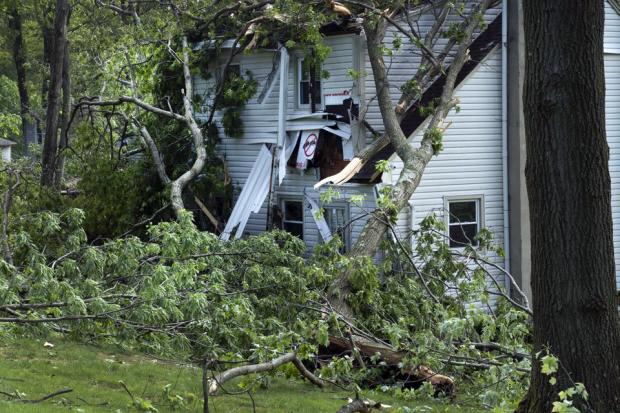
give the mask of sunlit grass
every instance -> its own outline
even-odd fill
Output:
[[[124,382],[134,397],[148,401],[160,412],[186,411],[191,412],[202,412],[201,371],[195,367],[160,361],[141,355],[128,353],[115,349],[78,344],[60,339],[47,339],[54,344],[54,348],[44,347],[44,339],[25,338],[16,340],[0,340],[0,391],[11,394],[20,393],[23,399],[38,399],[62,388],[72,388],[71,392],[34,405],[13,400],[5,394],[0,395],[0,412],[33,413],[81,412],[86,413],[110,412],[119,413],[135,412],[140,410],[129,406],[133,400],[118,381]],[[350,394],[338,389],[319,389],[302,381],[278,378],[270,380],[269,386],[252,391],[252,397],[246,394],[234,395],[221,394],[210,398],[212,412],[251,412],[288,413],[336,412]],[[395,406],[409,407],[413,411],[454,412],[480,412],[460,407],[428,402],[417,404],[391,400],[388,395],[373,393],[371,397],[375,400]],[[184,408],[175,408],[164,396],[164,388],[168,385],[172,393],[182,396]],[[387,409],[395,412],[401,409]]]

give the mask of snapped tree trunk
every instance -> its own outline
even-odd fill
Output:
[[[388,72],[383,56],[383,40],[385,33],[387,22],[380,19],[377,24],[365,22],[364,27],[367,38],[367,48],[377,92],[377,100],[387,138],[394,147],[397,154],[403,162],[403,168],[397,181],[390,189],[390,199],[396,210],[400,211],[407,206],[409,200],[418,186],[427,165],[436,153],[432,139],[432,134],[425,133],[419,146],[414,149],[400,127],[401,116],[396,111],[402,104],[395,107],[391,99]],[[444,120],[454,105],[453,94],[458,74],[469,57],[467,52],[477,23],[474,11],[465,21],[463,38],[457,48],[452,62],[447,72],[443,90],[425,131],[442,130]],[[378,208],[370,217],[349,254],[353,257],[373,257],[377,252],[381,242],[389,227],[390,217]],[[346,300],[351,290],[348,280],[350,273],[347,271],[342,273],[333,286],[334,293],[329,297],[333,307],[346,317],[352,316]],[[475,11],[483,13],[491,5],[491,0],[482,0]]]
[[[48,92],[47,106],[45,124],[45,135],[42,156],[42,167],[41,184],[45,186],[52,186],[54,183],[54,177],[56,166],[56,159],[60,103],[60,95],[62,84],[62,78],[63,66],[67,36],[67,28],[70,9],[68,0],[57,0],[56,5],[56,13],[54,23],[54,34],[50,64],[50,81]]]
[[[30,107],[29,96],[26,84],[26,76],[24,50],[24,45],[23,41],[21,17],[16,3],[12,3],[10,12],[9,27],[14,31],[13,46],[13,58],[16,70],[18,91],[20,100],[20,113],[22,124],[22,130],[23,148],[24,154],[27,154],[29,144],[34,142],[36,138],[35,133],[34,124],[30,119]]]
[[[550,384],[549,377],[541,373],[541,362],[534,360],[529,392],[517,412],[537,413],[550,412],[559,392],[578,382],[584,383],[590,396],[587,403],[577,402],[580,411],[620,412],[620,330],[616,292],[612,228],[609,153],[605,130],[605,95],[603,41],[604,3],[600,1],[571,1],[570,5],[551,0],[526,0],[524,4],[524,20],[526,56],[524,99],[527,154],[526,174],[532,233],[532,272],[531,277],[533,301],[534,353],[547,348],[560,362],[556,385]]]

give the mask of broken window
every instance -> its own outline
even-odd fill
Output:
[[[481,230],[481,198],[473,199],[460,199],[448,200],[448,230],[450,247],[462,247],[466,245],[478,246],[478,242],[475,238],[476,234]]]
[[[345,205],[340,206],[327,206],[323,208],[323,214],[328,226],[330,229],[332,234],[338,236],[344,242],[340,252],[343,253],[347,251],[349,247],[350,238],[349,233],[350,233],[348,224],[350,219],[348,209]]]
[[[280,205],[282,217],[282,229],[298,237],[303,240],[303,225],[304,209],[302,199],[282,199]]]
[[[321,104],[321,75],[320,67],[313,65],[306,59],[298,59],[298,81],[299,79],[298,87],[299,105]]]
[[[320,175],[321,179],[338,173],[347,165],[349,161],[343,159],[343,146],[342,139],[334,134],[322,131],[321,135],[321,139],[319,139],[313,164],[320,169]]]

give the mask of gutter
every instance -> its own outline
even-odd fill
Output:
[[[507,16],[508,10],[507,6],[508,0],[502,0],[502,31],[501,35],[502,55],[501,71],[502,107],[502,180],[503,202],[503,213],[504,263],[504,269],[510,274],[510,234],[509,221],[510,217],[509,202],[508,173],[508,150],[507,91],[508,45],[507,26],[508,20]],[[507,296],[511,296],[511,283],[509,277],[504,277]]]

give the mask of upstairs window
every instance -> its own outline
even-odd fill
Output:
[[[313,65],[311,65],[309,61],[305,59],[298,59],[298,81],[299,79],[298,87],[299,105],[302,106],[309,105],[313,103],[317,105],[321,104],[321,75],[320,67]]]
[[[474,198],[472,199],[458,199],[448,200],[447,205],[448,215],[448,231],[450,247],[460,248],[467,245],[478,246],[478,242],[475,237],[482,227],[481,220],[482,215],[481,212],[482,198]]]
[[[282,199],[280,205],[282,216],[282,229],[298,237],[303,240],[304,226],[303,222],[304,210],[303,202],[298,199]]]

